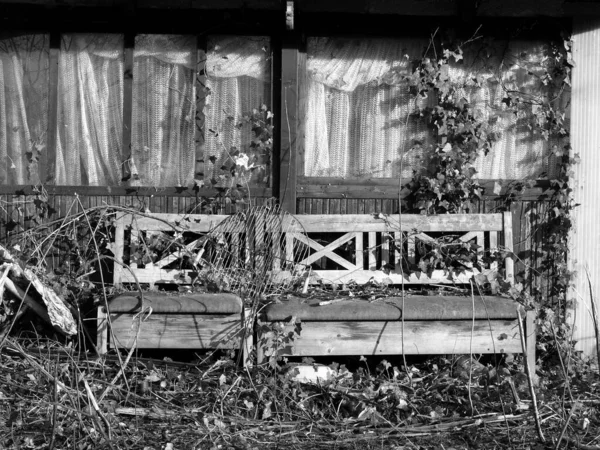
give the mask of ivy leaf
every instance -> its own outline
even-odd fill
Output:
[[[500,182],[496,181],[494,183],[493,194],[497,195],[501,195],[500,194],[502,190],[502,186]]]

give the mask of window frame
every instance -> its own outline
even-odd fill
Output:
[[[42,154],[39,163],[39,172],[44,190],[51,195],[116,196],[128,195],[151,196],[214,197],[220,190],[212,187],[180,186],[156,187],[119,185],[115,186],[54,185],[53,165],[56,157],[58,110],[59,59],[62,34],[79,33],[94,33],[121,34],[124,38],[123,123],[123,157],[126,161],[131,149],[133,94],[133,57],[135,36],[139,34],[162,34],[195,35],[198,53],[206,50],[207,38],[212,35],[267,36],[271,42],[271,107],[274,114],[273,123],[276,131],[280,126],[279,121],[281,57],[281,36],[276,32],[283,13],[279,11],[240,11],[234,22],[229,11],[224,10],[186,9],[136,9],[130,5],[125,5],[121,8],[80,7],[31,10],[22,7],[8,8],[7,17],[13,12],[18,18],[24,9],[28,10],[27,23],[18,22],[18,26],[7,27],[2,31],[3,36],[30,34],[49,34],[48,127],[46,149]],[[250,187],[249,193],[252,198],[269,198],[279,195],[279,133],[274,134],[271,187]],[[22,185],[8,184],[0,185],[0,194],[35,195],[40,188],[30,183]],[[90,11],[95,17],[90,21]]]
[[[400,38],[408,35],[418,37],[430,37],[437,29],[450,28],[457,28],[463,25],[480,25],[494,36],[502,37],[510,35],[515,28],[525,29],[521,36],[525,38],[549,39],[558,37],[557,26],[564,30],[568,30],[572,27],[569,19],[549,18],[508,18],[495,17],[477,18],[471,23],[462,23],[454,17],[423,17],[413,16],[406,22],[407,16],[382,15],[366,17],[360,14],[346,13],[305,14],[301,20],[298,35],[302,37],[302,42],[298,49],[298,76],[296,82],[299,100],[298,105],[299,111],[298,136],[299,142],[295,164],[295,181],[296,185],[294,203],[299,199],[365,199],[398,200],[403,197],[400,189],[413,178],[370,178],[362,180],[345,179],[340,177],[311,177],[303,175],[304,159],[304,144],[303,146],[307,90],[306,78],[307,42],[308,37],[337,37]],[[479,179],[479,183],[484,189],[484,198],[493,198],[506,192],[508,186],[518,180]],[[536,199],[550,187],[550,179],[535,179],[533,187],[524,189],[523,199]],[[503,189],[500,194],[491,194],[499,182]],[[331,23],[337,24],[332,30]],[[402,22],[402,27],[397,26]]]

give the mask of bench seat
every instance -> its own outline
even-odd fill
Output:
[[[519,332],[517,308],[524,314],[523,308],[510,299],[490,296],[475,298],[475,304],[471,297],[411,296],[405,298],[391,297],[372,302],[356,299],[345,300],[320,307],[318,299],[305,301],[295,298],[265,307],[258,330],[257,344],[259,361],[276,356],[310,356],[416,354],[507,353],[518,353],[522,351]]]
[[[320,305],[323,299],[305,299],[293,297],[284,302],[269,304],[264,311],[264,318],[266,322],[287,321],[294,317],[303,321],[385,321],[410,320],[469,320],[473,318],[473,307],[475,320],[498,319],[517,319],[517,304],[509,298],[491,296],[475,297],[474,302],[470,297],[418,296],[406,296],[404,300],[400,297],[387,297],[372,301],[354,298],[350,298],[324,305]],[[526,314],[521,306],[522,315]]]
[[[142,349],[242,349],[245,362],[248,357],[249,349],[252,345],[252,333],[244,328],[244,316],[249,313],[244,310],[242,300],[236,295],[224,293],[173,294],[153,292],[143,293],[130,292],[119,295],[109,302],[110,315],[101,307],[100,331],[106,330],[107,323],[111,332],[103,334],[110,336],[113,347],[124,348],[136,347]],[[103,347],[102,351],[107,351],[108,341],[100,343]]]

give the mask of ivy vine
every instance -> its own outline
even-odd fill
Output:
[[[529,211],[530,221],[536,225],[528,239],[535,235],[538,241],[535,255],[531,255],[530,260],[539,262],[530,271],[534,276],[513,286],[503,285],[506,293],[529,307],[538,309],[539,345],[547,348],[553,341],[555,330],[564,338],[569,338],[567,292],[574,276],[567,265],[569,231],[572,225],[571,214],[575,207],[569,182],[573,165],[579,163],[579,156],[573,152],[568,142],[567,106],[563,100],[570,87],[571,70],[573,66],[570,37],[564,36],[549,44],[543,57],[536,67],[526,67],[530,83],[540,95],[533,95],[531,91],[514,89],[505,85],[500,75],[495,81],[502,90],[503,113],[514,114],[517,120],[525,121],[529,130],[544,139],[556,166],[554,174],[543,174],[537,178],[496,182],[492,192],[486,192],[476,176],[475,162],[479,158],[484,158],[501,138],[501,131],[496,128],[497,117],[493,114],[481,115],[464,93],[480,88],[483,81],[477,73],[459,80],[452,80],[449,74],[452,67],[463,63],[465,53],[488,56],[490,41],[476,34],[465,41],[445,40],[436,32],[421,59],[415,62],[413,71],[406,79],[415,98],[429,96],[435,98],[435,105],[424,109],[414,108],[413,114],[427,121],[435,137],[435,141],[421,170],[415,172],[411,181],[404,185],[403,212],[428,214],[465,213],[473,211],[476,204],[488,194],[500,199],[499,210],[510,210],[513,203],[521,200],[525,192],[539,185],[539,178],[546,178],[544,192],[538,199],[545,206],[538,211]],[[498,252],[497,259],[506,256],[506,252]],[[540,289],[539,284],[547,284],[550,289]],[[515,260],[520,260],[519,255],[511,254]],[[415,141],[414,146],[423,144]]]

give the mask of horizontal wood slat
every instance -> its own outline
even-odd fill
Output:
[[[354,321],[302,322],[300,336],[296,335],[280,349],[281,354],[296,356],[356,355],[415,354],[426,354],[497,353],[520,353],[521,349],[517,320],[478,320],[474,322],[469,320],[449,320],[447,321],[420,321],[358,322]],[[259,352],[276,347],[272,333],[261,334],[258,342]],[[294,332],[294,326],[286,325],[283,334]]]
[[[469,271],[459,274],[455,274],[436,269],[429,277],[425,274],[417,275],[413,273],[409,276],[398,273],[390,272],[379,270],[313,270],[312,273],[314,279],[326,284],[343,284],[353,282],[360,284],[364,284],[371,281],[383,284],[402,284],[421,285],[444,284],[468,284],[474,275],[480,273],[478,270]],[[491,270],[485,270],[481,273],[487,274]]]
[[[136,215],[126,214],[122,216],[123,225],[127,227],[132,225],[139,230],[166,231],[172,231],[176,230],[180,231],[203,232],[207,232],[212,230],[228,216],[224,215],[186,214],[162,214]]]
[[[124,313],[123,315],[111,315],[111,333],[115,338],[117,347],[131,348],[135,341],[138,348],[196,348],[200,349],[209,348],[240,348],[243,331],[241,314],[229,315],[171,314],[151,315],[138,326],[140,320]]]
[[[296,231],[317,232],[351,232],[355,231],[366,232],[378,232],[411,231],[415,229],[421,232],[454,232],[499,231],[503,230],[503,214],[463,214],[441,215],[398,215],[338,214],[322,214],[320,215],[298,215],[293,217],[290,226],[300,228]]]

